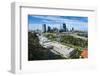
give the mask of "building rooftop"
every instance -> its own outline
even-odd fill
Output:
[[[88,58],[88,49],[86,48],[82,51],[81,56],[81,57],[86,58]]]

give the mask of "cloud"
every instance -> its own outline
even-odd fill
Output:
[[[72,16],[71,18],[71,16],[67,18],[67,16],[63,17],[65,16],[33,16],[31,17],[39,19],[41,23],[43,23],[50,24],[50,23],[54,24],[58,24],[67,23],[85,23],[87,22],[83,22],[81,18],[75,17]],[[66,18],[65,19],[65,17],[66,17]],[[84,18],[83,19],[84,21]]]
[[[69,29],[73,27],[76,29],[82,29],[83,27],[83,30],[88,30],[88,22],[84,21],[82,21],[81,17],[74,17],[72,16],[71,18],[71,16],[67,18],[67,16],[30,16],[32,17],[31,21],[34,21],[30,23],[29,24],[29,29],[33,30],[34,29],[40,29],[41,30],[42,29],[42,25],[45,24],[48,26],[46,27],[50,26],[51,28],[55,27],[60,28],[61,25],[62,27],[62,23],[66,23],[66,27],[70,28]],[[85,20],[85,18],[82,19]],[[86,19],[87,19],[87,18],[86,17]],[[33,19],[34,20],[32,20],[32,19]]]

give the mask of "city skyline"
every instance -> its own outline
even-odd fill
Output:
[[[41,30],[42,30],[42,25],[45,24],[46,24],[46,29],[49,25],[51,28],[57,27],[55,28],[62,29],[62,26],[64,22],[66,24],[66,28],[70,29],[69,30],[73,28],[76,30],[87,31],[88,29],[88,17],[84,17],[74,16],[45,16],[39,15],[41,16],[36,15],[38,16],[34,15],[28,15],[28,20],[29,30],[38,30],[36,29]]]

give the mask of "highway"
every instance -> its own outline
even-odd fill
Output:
[[[77,38],[79,38],[84,40],[88,40],[88,38],[76,35],[77,34],[71,34],[69,35]]]

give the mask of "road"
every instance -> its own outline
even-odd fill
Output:
[[[88,40],[88,38],[76,35],[77,34],[71,34],[69,35],[77,38],[79,38],[84,40]]]

